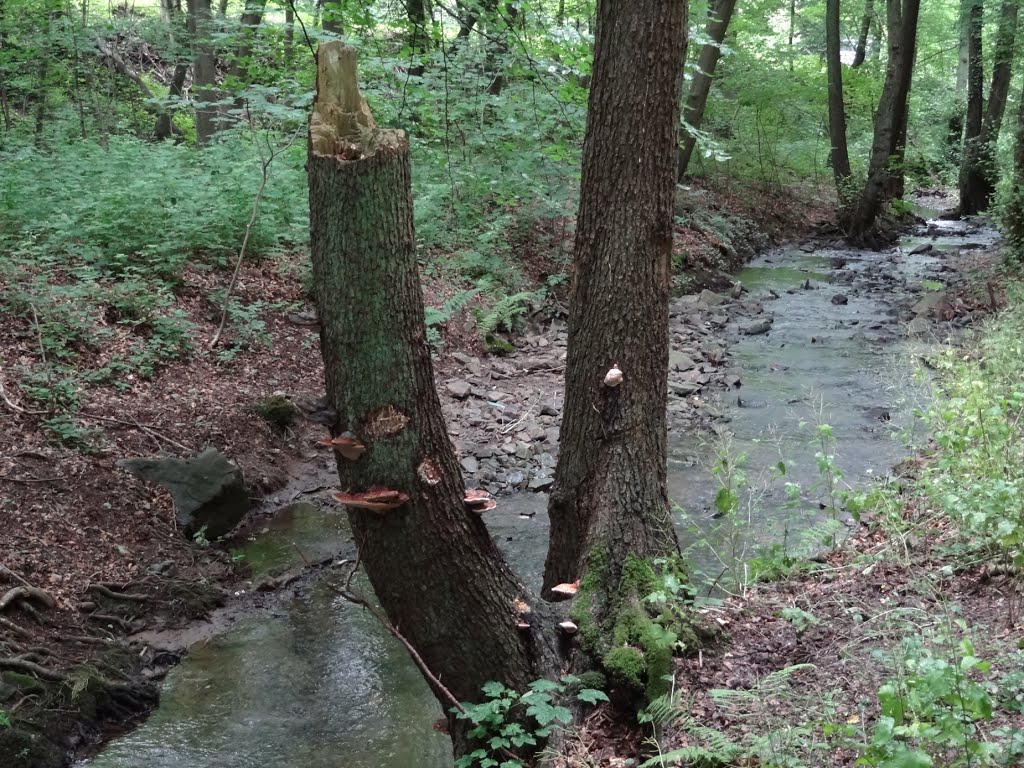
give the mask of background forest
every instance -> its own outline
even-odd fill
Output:
[[[629,3],[568,0],[144,0],[130,4],[0,0],[0,418],[0,520],[0,580],[34,591],[0,602],[0,755],[36,755],[46,768],[71,758],[67,734],[150,710],[157,678],[176,662],[114,658],[143,625],[180,626],[206,614],[224,595],[285,590],[317,569],[300,550],[299,575],[259,569],[262,523],[300,497],[328,494],[339,476],[318,465],[338,451],[342,490],[331,498],[357,512],[343,538],[361,547],[340,597],[368,611],[409,650],[445,710],[460,766],[529,765],[554,728],[610,698],[608,719],[567,739],[593,766],[640,755],[650,765],[1015,765],[1023,753],[1020,570],[1023,566],[1020,307],[1014,276],[1024,245],[1024,82],[1018,0],[693,0],[689,5],[677,159],[655,214],[673,214],[672,246],[647,274],[625,259],[655,245],[608,237],[607,211],[644,225],[642,212],[601,199],[635,146],[596,146],[587,103],[609,77],[594,76],[598,15],[647,30],[653,14]],[[359,50],[359,84],[378,125],[409,135],[416,241],[388,303],[351,300],[381,293],[349,248],[346,272],[322,264],[339,250],[310,235],[310,206],[338,204],[339,195],[308,193],[359,145],[321,153],[306,146],[320,44],[341,39]],[[561,393],[617,357],[593,337],[576,346],[601,359],[573,365],[571,337],[585,302],[569,302],[571,283],[604,280],[593,306],[639,350],[664,350],[626,371],[658,396],[628,407],[656,418],[637,433],[664,439],[629,480],[594,491],[620,503],[651,473],[664,521],[673,552],[602,549],[557,519],[560,488],[577,457],[615,451],[565,414],[627,419]],[[398,563],[375,583],[370,539],[410,497],[364,477],[409,461],[387,461],[348,431],[332,372],[356,371],[370,398],[385,395],[393,370],[374,366],[375,328],[415,313],[408,339],[420,340],[417,268],[425,299],[426,344],[379,344],[420,354],[415,402],[429,413],[446,472],[416,457],[417,488],[445,480],[453,528],[408,532],[409,554],[472,540],[484,579],[463,573],[489,600],[466,604],[455,558],[432,557],[432,587],[396,543],[375,550]],[[785,457],[764,473],[788,497],[764,501],[725,436],[726,408],[767,408],[725,363],[733,347],[755,338],[771,375],[832,374],[862,433],[880,434],[900,406],[927,427],[928,460],[910,459],[878,486],[845,485],[822,394],[809,430],[814,477],[801,487]],[[231,453],[260,523],[235,533],[180,527],[169,495],[122,473],[122,456],[193,456],[204,445]],[[544,572],[543,600],[531,605],[480,517],[502,495],[535,499],[553,500],[540,516],[571,554]],[[682,553],[714,554],[718,576],[675,559],[679,485],[713,485],[704,528]],[[757,541],[758,507],[804,516],[801,540]],[[631,277],[585,274],[580,241],[604,237]],[[886,391],[872,390],[894,348],[927,371]],[[910,349],[919,337],[972,332],[1000,308],[1009,308],[963,349]],[[585,646],[603,670],[584,680],[553,674],[570,650]],[[746,287],[734,275],[759,249],[785,240],[791,264],[757,263]],[[691,476],[699,430],[722,436],[700,481]],[[614,361],[600,384],[609,404],[632,391]],[[784,293],[755,281],[777,267],[800,280]],[[350,587],[362,563],[383,610]],[[614,474],[580,464],[575,493]],[[696,655],[707,622],[728,653]],[[918,211],[950,205],[943,214],[903,240]],[[381,401],[358,417],[368,423],[404,415]],[[619,97],[657,90],[650,82],[615,81]],[[431,596],[406,602],[420,622],[395,617],[415,586]],[[868,476],[887,455],[876,443],[864,450]],[[793,325],[806,334],[807,359],[793,357]],[[651,48],[665,84],[680,69]],[[645,343],[621,318],[666,335]],[[907,406],[925,380],[934,402]],[[636,120],[637,148],[656,132]],[[55,606],[74,631],[44,620]],[[973,623],[992,629],[974,650]],[[666,452],[679,479],[666,490]],[[524,637],[548,642],[536,658]],[[421,488],[409,506],[435,503]],[[293,490],[296,465],[309,486]],[[641,54],[619,58],[642,69]]]

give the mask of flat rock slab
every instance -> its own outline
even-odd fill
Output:
[[[744,335],[760,335],[766,333],[771,329],[773,322],[772,318],[759,318],[751,321],[740,323],[738,327],[739,332]]]
[[[203,530],[206,539],[213,540],[227,534],[249,510],[250,503],[242,471],[215,448],[208,448],[196,456],[186,459],[170,458],[130,458],[119,461],[118,465],[133,475],[145,481],[162,485],[171,492],[178,524],[189,537]]]

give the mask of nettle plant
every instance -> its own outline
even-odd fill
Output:
[[[527,764],[524,752],[532,751],[558,727],[571,725],[572,711],[556,702],[566,700],[568,689],[576,689],[570,695],[577,701],[593,705],[609,699],[605,693],[597,689],[582,687],[581,678],[566,674],[559,682],[543,679],[533,681],[526,692],[520,693],[498,682],[489,682],[481,688],[487,698],[479,704],[465,703],[451,710],[458,720],[468,721],[472,726],[467,733],[467,738],[481,745],[457,760],[455,768],[522,768]]]

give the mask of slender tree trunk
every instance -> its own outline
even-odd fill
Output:
[[[902,154],[906,136],[908,97],[910,92],[915,54],[920,0],[887,0],[887,29],[889,41],[889,60],[878,109],[875,115],[873,144],[869,160],[868,176],[856,207],[852,208],[846,223],[849,235],[856,241],[868,240],[876,229],[877,218],[887,200],[902,188],[904,173],[902,166]]]
[[[967,3],[971,0],[961,0],[960,25],[960,45],[955,89],[956,97],[954,110],[949,120],[946,140],[947,156],[950,163],[959,167],[963,158],[961,149],[963,141],[969,62],[969,55],[967,13]]]
[[[339,415],[331,434],[354,436],[366,450],[353,460],[337,455],[339,484],[351,497],[376,488],[402,494],[389,510],[371,511],[350,503],[347,507],[360,558],[382,608],[436,677],[429,681],[447,711],[451,704],[436,684],[437,678],[460,701],[479,700],[481,685],[495,679],[522,691],[531,680],[556,674],[556,653],[543,630],[546,605],[536,602],[505,563],[479,515],[466,509],[462,477],[445,426],[435,389],[416,259],[408,141],[403,131],[378,129],[356,84],[355,51],[336,40],[319,46],[317,69],[317,93],[310,124],[308,160],[311,244],[328,397]],[[532,627],[516,628],[523,617]]]
[[[227,11],[228,5],[228,0],[219,0],[218,9],[218,16],[221,18],[226,18]]]
[[[678,551],[666,491],[668,312],[673,240],[672,221],[681,78],[686,49],[687,7],[685,0],[599,0],[579,208],[574,248],[574,275],[570,314],[564,415],[561,430],[561,453],[550,499],[551,534],[543,589],[584,578],[574,616],[609,629],[622,596],[623,573],[633,559],[675,555]],[[586,648],[593,655],[601,652],[599,639]],[[657,677],[652,661],[647,660],[649,676]]]
[[[197,103],[195,112],[196,132],[196,141],[199,146],[205,146],[219,128],[217,118],[219,111],[213,103],[219,98],[215,89],[216,79],[216,55],[211,41],[212,31],[211,0],[188,0],[188,25],[192,40],[194,55],[192,70],[195,90],[194,97]]]
[[[984,209],[983,189],[981,137],[984,118],[983,103],[983,56],[982,43],[983,21],[983,0],[966,0],[969,4],[967,11],[969,64],[967,106],[962,161],[959,180],[960,204],[961,215],[974,215]]]
[[[254,49],[254,43],[258,28],[262,22],[267,0],[246,0],[244,11],[240,19],[240,28],[241,40],[235,52],[234,57],[228,69],[228,75],[233,81],[233,85],[236,93],[248,86],[250,82],[249,69]],[[245,100],[243,96],[236,95],[234,108],[239,109],[243,107]]]
[[[865,0],[865,6],[853,61],[850,68],[858,68],[863,64],[866,58],[866,54],[871,25],[874,17],[874,0]]]
[[[323,0],[322,5],[322,30],[328,32],[338,35],[342,35],[343,31],[342,14],[340,6],[340,0]]]
[[[406,0],[406,6],[409,26],[408,41],[411,57],[414,63],[408,69],[410,76],[421,77],[424,72],[423,55],[427,50],[427,36],[425,0]]]
[[[850,202],[849,180],[851,175],[851,170],[847,140],[847,128],[842,73],[840,26],[840,0],[826,0],[826,54],[828,93],[829,132],[831,145],[830,158],[841,208],[845,208]]]
[[[175,132],[175,127],[173,121],[173,108],[165,107],[158,115],[154,132],[154,138],[159,141],[169,139]],[[189,67],[187,63],[177,63],[175,67],[171,82],[169,86],[169,98],[174,99],[180,99],[183,94],[184,85]]]
[[[683,113],[684,120],[695,131],[700,131],[716,67],[721,55],[721,51],[736,4],[736,0],[718,0],[710,9],[706,31],[708,41],[702,47],[699,55],[697,69],[692,80]],[[692,132],[688,131],[684,133],[678,166],[677,177],[681,181],[687,172],[696,144],[696,135]]]
[[[987,210],[993,199],[998,178],[996,151],[1012,77],[1012,67],[1018,20],[1018,0],[1003,0],[1000,21],[995,46],[995,55],[989,97],[984,116],[979,144],[979,156],[980,174],[978,195],[982,204],[982,210]]]
[[[796,0],[790,0],[789,11],[789,37],[788,41],[789,61],[789,68],[792,73],[794,66],[795,52],[794,48],[795,36],[796,14]]]
[[[294,37],[295,27],[294,12],[290,3],[285,10],[284,52],[284,56],[286,64],[291,65],[294,59]]]
[[[1013,186],[1007,201],[1005,212],[1004,221],[1008,239],[1014,252],[1014,256],[1019,260],[1024,256],[1024,90],[1022,90],[1019,100],[1014,153]]]

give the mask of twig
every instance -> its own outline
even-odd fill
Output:
[[[530,416],[534,409],[540,401],[542,395],[539,395],[537,399],[533,402],[520,418],[515,421],[504,428],[500,430],[500,434],[504,435],[514,430],[519,426]]]
[[[27,587],[34,586],[19,574],[9,568],[1,563],[0,564],[0,577],[6,577],[8,580],[17,582]]]
[[[441,682],[431,671],[414,647],[398,630],[394,625],[363,597],[350,589],[350,584],[360,564],[358,555],[355,564],[347,577],[345,586],[340,588],[325,580],[324,584],[331,591],[344,599],[365,609],[396,639],[405,647],[414,663],[430,684],[454,706],[461,712],[465,713],[465,709],[459,700]],[[306,565],[310,564],[297,545],[293,544]]]
[[[153,437],[160,439],[189,453],[195,453],[193,449],[164,435],[151,425],[143,424],[133,418],[132,422],[126,421],[112,417],[102,416],[95,414],[80,412],[79,417],[85,419],[92,419],[114,423],[137,428]]]
[[[267,137],[267,144],[268,154],[264,155],[260,147],[261,173],[261,180],[253,202],[250,218],[247,224],[231,280],[226,291],[220,322],[218,328],[209,344],[209,349],[214,349],[218,343],[226,325],[232,293],[237,283],[250,237],[257,219],[262,198],[269,179],[269,167],[277,155],[287,150],[295,141],[299,132],[298,127],[285,145],[279,149],[275,148]],[[255,145],[260,146],[257,140]]]

